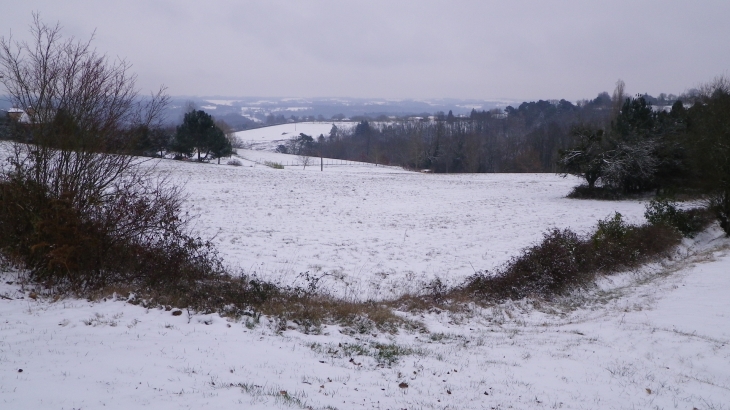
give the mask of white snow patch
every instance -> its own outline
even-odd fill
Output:
[[[631,223],[643,223],[644,202],[636,201],[607,201],[571,200],[564,197],[578,180],[549,174],[466,174],[454,175],[414,173],[395,168],[325,159],[329,165],[320,172],[320,159],[315,157],[305,170],[296,156],[260,151],[238,150],[244,166],[240,167],[205,165],[163,160],[158,166],[159,170],[187,183],[191,212],[200,215],[197,226],[214,239],[228,263],[247,272],[293,284],[301,273],[329,274],[322,282],[335,294],[362,299],[387,297],[417,289],[437,277],[452,285],[479,270],[492,269],[506,262],[521,249],[538,241],[549,228],[570,228],[578,232],[587,232],[600,220],[619,212]],[[282,171],[261,165],[266,160],[286,165]]]
[[[271,126],[236,132],[235,135],[244,145],[256,150],[263,150],[274,151],[277,145],[282,144],[301,133],[317,138],[320,134],[328,137],[333,125],[340,129],[346,130],[355,126],[352,122],[307,122],[293,123]]]

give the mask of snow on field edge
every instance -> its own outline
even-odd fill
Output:
[[[606,408],[672,408],[725,409],[730,399],[730,304],[726,293],[730,286],[730,242],[715,228],[693,242],[687,241],[675,260],[605,279],[591,294],[593,302],[583,307],[570,307],[571,297],[554,303],[519,302],[458,314],[434,311],[416,318],[425,323],[431,333],[380,334],[376,331],[348,336],[337,326],[324,326],[318,335],[289,330],[278,335],[266,317],[254,326],[249,318],[230,320],[215,315],[173,314],[169,311],[143,308],[116,300],[93,302],[71,299],[56,301],[29,298],[29,289],[20,289],[12,273],[5,273],[0,290],[0,398],[3,408],[144,408],[167,409],[192,408],[381,408],[463,409]],[[573,295],[577,301],[587,295]]]

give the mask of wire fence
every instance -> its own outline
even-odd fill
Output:
[[[319,166],[321,165],[325,167],[340,166],[377,166],[377,164],[371,163],[329,159],[320,161],[320,159],[315,157],[310,157],[310,160],[306,162],[306,166]],[[279,161],[278,163],[285,167],[290,166],[305,166],[304,161],[298,161]],[[256,162],[262,164],[265,162],[267,162],[260,159]],[[275,161],[269,161],[272,162],[277,162]]]
[[[286,167],[304,167],[305,165],[308,167],[328,167],[351,166],[363,166],[386,167],[386,165],[364,162],[334,159],[321,159],[318,157],[307,157],[309,160],[290,160],[284,161],[266,160],[261,158],[255,159],[239,156],[243,159],[261,165],[277,164]]]
[[[239,155],[236,155],[242,159],[260,165],[270,166],[274,164],[284,167],[304,167],[305,165],[308,167],[323,167],[321,168],[334,167],[361,166],[366,166],[386,168],[401,168],[390,165],[386,165],[369,162],[350,161],[343,159],[324,158],[320,159],[319,157],[304,157],[308,160],[298,159],[283,161],[270,160],[261,158],[250,158]]]

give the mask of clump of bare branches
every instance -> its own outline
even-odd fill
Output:
[[[148,286],[163,283],[181,286],[223,271],[222,264],[211,245],[188,234],[181,212],[182,198],[180,191],[135,157],[128,155],[138,135],[159,125],[161,114],[168,101],[163,87],[148,99],[141,98],[135,86],[135,76],[129,73],[130,65],[124,60],[113,61],[91,48],[91,40],[63,39],[60,25],[49,26],[34,14],[30,43],[0,38],[0,82],[14,105],[26,111],[28,121],[15,127],[7,161],[0,175],[0,248],[4,254],[31,272],[32,278],[53,286],[75,289],[96,289],[118,283]]]

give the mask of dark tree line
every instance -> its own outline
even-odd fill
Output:
[[[473,110],[469,117],[456,117],[450,112],[446,114],[439,112],[432,118],[383,122],[363,119],[353,129],[345,131],[334,128],[329,134],[317,137],[306,147],[310,155],[322,155],[326,157],[401,166],[411,169],[427,169],[438,173],[485,172],[558,172],[557,162],[560,150],[570,148],[578,138],[570,132],[572,126],[577,123],[603,125],[610,121],[612,109],[612,98],[606,93],[601,93],[596,99],[575,105],[565,100],[528,102],[523,103],[516,108],[508,106],[506,110],[479,111]]]
[[[558,163],[561,172],[585,178],[588,190],[592,190],[598,187],[624,194],[639,193],[653,190],[664,191],[691,186],[697,178],[693,155],[698,155],[695,148],[697,142],[706,136],[696,134],[697,127],[704,126],[708,120],[699,117],[704,107],[715,104],[714,96],[692,102],[690,108],[685,108],[684,102],[676,101],[670,111],[654,110],[642,95],[625,100],[617,114],[606,127],[577,125],[570,129],[575,141],[574,145],[560,151]]]
[[[138,123],[121,130],[115,130],[113,136],[106,139],[103,146],[91,146],[91,140],[87,141],[84,148],[92,150],[153,157],[162,157],[168,154],[174,154],[176,158],[191,158],[197,155],[197,161],[206,161],[231,156],[236,139],[228,126],[223,121],[217,121],[210,115],[200,110],[191,110],[185,115],[181,124],[177,126],[166,126],[161,122],[153,123]],[[59,145],[61,140],[57,135],[80,135],[80,131],[85,125],[80,122],[77,115],[65,109],[54,109],[53,114],[45,121],[55,130],[47,143],[58,148],[70,148]],[[0,139],[22,142],[39,142],[38,125],[25,124],[7,115],[3,115],[0,119]],[[92,134],[94,143],[98,145],[99,130],[94,130]]]
[[[685,153],[684,159],[685,167],[681,168],[676,179],[677,186],[695,189],[704,194],[725,232],[730,236],[730,79],[722,77],[704,86],[691,107],[683,112],[686,123],[684,129],[680,130],[676,139],[679,150]]]
[[[333,128],[328,135],[296,137],[289,144],[280,146],[278,151],[291,153],[392,165],[441,173],[555,172],[575,174],[585,178],[588,187],[607,186],[625,193],[639,192],[677,185],[679,180],[688,178],[687,148],[683,145],[680,136],[687,131],[689,106],[701,100],[701,90],[693,90],[690,94],[677,97],[672,95],[655,98],[645,94],[626,99],[623,93],[623,84],[620,80],[613,96],[603,91],[595,99],[581,101],[576,104],[563,100],[525,102],[516,107],[508,107],[504,110],[473,111],[467,118],[439,112],[430,117],[414,120],[378,121],[363,119],[353,128],[346,130]],[[651,105],[649,101],[664,104],[674,103],[670,112]],[[684,102],[673,98],[684,98]]]
[[[652,191],[664,196],[673,196],[679,193],[706,199],[726,233],[730,234],[730,80],[720,77],[687,97],[687,102],[675,101],[670,111],[653,110],[644,95],[626,99],[620,109],[607,127],[573,127],[571,133],[576,139],[576,144],[561,151],[558,163],[562,172],[583,177],[586,181],[585,189],[578,188],[575,192],[580,196],[599,197],[610,191],[614,196]]]

